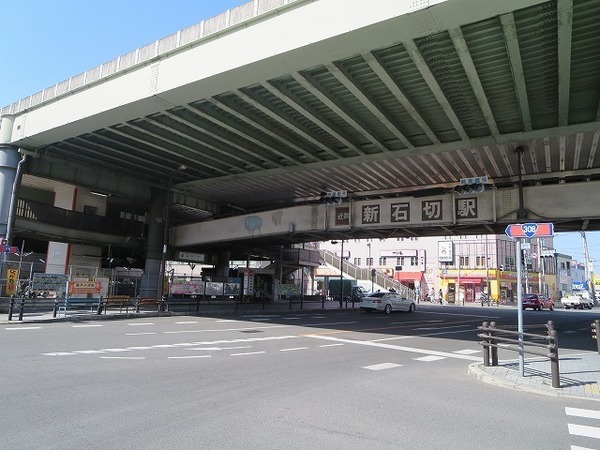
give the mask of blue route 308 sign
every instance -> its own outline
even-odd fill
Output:
[[[552,223],[528,223],[524,224],[514,224],[508,225],[505,231],[509,237],[518,238],[548,237],[554,236],[554,229]]]

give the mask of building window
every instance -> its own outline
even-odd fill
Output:
[[[354,264],[358,266],[362,265],[361,264],[361,259],[360,257],[358,258],[355,257],[354,260]]]

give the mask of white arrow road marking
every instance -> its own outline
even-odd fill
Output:
[[[150,346],[140,346],[121,348],[90,350],[84,350],[65,352],[59,352],[41,353],[45,356],[68,356],[78,354],[82,355],[82,354],[98,352],[106,353],[125,352],[136,350],[146,350],[183,347],[195,347],[189,350],[201,350],[200,346],[208,345],[214,348],[219,344],[226,344],[245,343],[263,341],[277,340],[298,339],[299,336],[288,335],[284,336],[278,336],[254,338],[237,339],[225,340],[211,341],[168,344],[161,344]],[[251,346],[236,346],[227,348],[225,347],[220,347],[221,350],[226,350],[244,348],[248,348]]]

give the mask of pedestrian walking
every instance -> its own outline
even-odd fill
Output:
[[[443,305],[443,292],[441,288],[439,291],[439,301],[440,305]]]

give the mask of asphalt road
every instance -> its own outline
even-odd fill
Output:
[[[422,304],[416,313],[370,314],[352,310],[235,317],[168,317],[127,320],[4,325],[0,327],[0,448],[13,449],[316,449],[550,449],[600,448],[600,435],[585,437],[570,434],[570,423],[595,428],[599,421],[588,416],[600,415],[600,403],[535,395],[487,385],[467,375],[468,364],[482,361],[476,327],[488,319],[505,325],[516,324],[516,309],[444,307]],[[525,311],[524,322],[533,330],[552,318],[560,335],[561,355],[596,350],[589,336],[589,322],[597,317],[596,311],[558,311],[550,312]],[[515,359],[516,355],[500,354],[500,359]]]

